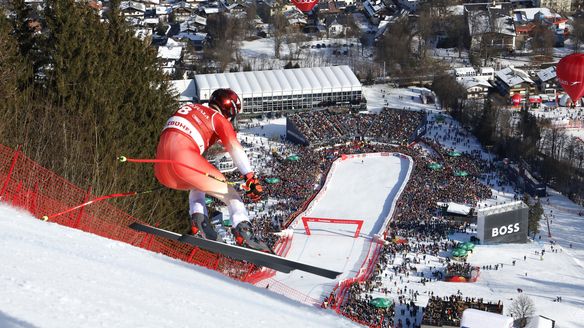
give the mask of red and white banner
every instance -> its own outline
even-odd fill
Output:
[[[357,238],[359,235],[363,224],[363,220],[352,220],[344,219],[324,218],[302,217],[302,221],[307,235],[311,235],[310,229],[307,222],[333,223],[336,224],[356,224],[357,228],[353,238]]]

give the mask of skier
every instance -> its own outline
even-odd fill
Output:
[[[189,190],[189,217],[192,233],[211,240],[219,240],[219,236],[209,218],[205,202],[205,195],[210,194],[226,204],[232,220],[232,232],[238,245],[269,252],[269,247],[255,237],[247,211],[237,191],[227,183],[223,174],[203,157],[203,152],[219,140],[230,155],[235,165],[246,181],[243,187],[248,198],[255,202],[260,201],[263,189],[251,167],[249,160],[237,138],[232,123],[236,116],[241,110],[241,101],[238,95],[230,89],[217,89],[211,94],[208,106],[200,104],[188,104],[181,107],[168,119],[160,137],[156,155],[157,159],[172,161],[168,163],[156,163],[154,167],[156,177],[161,184],[176,190]]]

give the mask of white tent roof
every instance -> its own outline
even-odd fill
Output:
[[[442,207],[446,206],[447,208],[447,212],[455,214],[465,215],[469,215],[472,209],[473,208],[465,205],[452,202],[445,203],[443,202],[437,202],[438,206]]]
[[[463,311],[461,323],[461,328],[513,328],[513,318],[498,314],[469,308]]]
[[[306,68],[279,70],[256,71],[212,74],[200,74],[195,77],[195,83],[199,100],[207,100],[211,93],[218,88],[231,88],[243,98],[300,94],[304,94],[328,92],[345,92],[361,90],[361,83],[347,65],[341,66]]]

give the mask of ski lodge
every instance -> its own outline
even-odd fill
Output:
[[[231,88],[242,98],[244,114],[263,114],[290,111],[299,111],[332,105],[351,104],[359,104],[362,99],[362,85],[352,70],[346,65],[340,66],[303,68],[274,70],[203,74],[196,75],[194,79],[176,80],[172,82],[181,102],[207,102],[212,92],[219,88]]]

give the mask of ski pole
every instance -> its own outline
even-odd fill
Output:
[[[102,196],[94,199],[73,207],[61,212],[48,215],[44,215],[42,218],[43,221],[48,221],[48,220],[70,212],[75,210],[100,201],[113,198],[118,198],[123,197],[132,196],[149,193],[158,190],[165,188],[162,186],[158,187],[141,191],[137,191],[122,193],[116,193]]]
[[[122,163],[126,162],[141,163],[165,163],[176,164],[182,166],[200,174],[204,175],[219,182],[234,186],[239,184],[234,182],[230,182],[216,177],[210,174],[188,165],[178,161],[166,159],[140,159],[128,158],[125,156],[118,156],[118,160]]]

